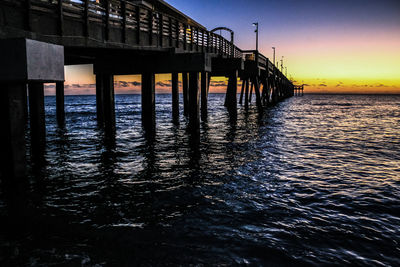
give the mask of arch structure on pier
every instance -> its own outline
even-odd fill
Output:
[[[217,27],[210,31],[212,33],[216,33],[214,32],[225,30],[223,31],[228,31],[231,35],[231,44],[234,44],[234,31],[229,28],[225,27]]]

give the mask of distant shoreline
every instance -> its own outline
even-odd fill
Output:
[[[392,96],[392,95],[396,96],[400,96],[400,93],[304,93],[304,95],[361,95],[359,96],[365,95],[363,96],[369,95],[374,96],[372,95],[381,96]],[[82,94],[78,94],[76,95],[65,95],[65,97],[72,96],[97,96],[94,94],[87,94],[89,95]],[[141,95],[141,93],[134,93],[126,94],[115,93],[115,95]],[[171,93],[156,93],[156,95],[171,95]],[[55,95],[51,94],[53,95],[44,95],[47,97],[55,97]],[[224,94],[226,93],[221,93],[215,92],[217,93],[209,93],[212,94]],[[240,93],[237,94],[240,95]]]

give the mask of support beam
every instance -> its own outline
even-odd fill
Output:
[[[2,180],[4,179],[23,178],[26,174],[26,158],[25,135],[26,84],[22,83],[0,83],[0,120],[2,124],[0,134],[0,142],[1,146],[0,153],[0,176]]]
[[[179,123],[179,88],[178,73],[172,73],[172,112],[173,120],[175,123]]]
[[[44,100],[44,84],[37,82],[33,82],[29,84],[29,100],[30,122],[31,142],[32,158],[42,158],[43,153],[45,149],[46,139],[45,115]]]
[[[155,77],[154,73],[143,73],[142,76],[142,95],[141,93],[142,99],[142,125],[147,135],[148,134],[152,134],[155,130]]]
[[[236,111],[237,109],[237,81],[238,73],[239,72],[235,71],[231,73],[229,77],[228,85],[225,102],[225,106],[227,107],[229,111]]]
[[[183,97],[184,115],[187,116],[188,114],[188,89],[189,87],[188,74],[189,73],[185,72],[183,73],[182,74],[182,91]]]
[[[197,72],[190,72],[189,77],[189,124],[192,129],[198,129],[199,127],[199,77],[199,73]]]
[[[207,72],[202,72],[201,75],[201,118],[204,122],[205,121],[207,120],[208,110],[208,103],[209,83],[209,75],[211,75]]]
[[[56,85],[56,113],[57,121],[59,126],[64,126],[65,121],[65,117],[64,90],[64,82],[57,82]]]

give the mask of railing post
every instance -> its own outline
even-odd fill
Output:
[[[85,0],[84,3],[84,33],[85,37],[89,37],[89,0]]]
[[[180,26],[179,21],[176,20],[175,22],[176,24],[176,48],[179,48],[180,46],[179,41],[180,43]]]
[[[183,24],[184,34],[184,39],[183,37],[184,41],[184,45],[183,49],[186,50],[187,48],[187,28],[186,24]]]
[[[170,16],[168,20],[169,24],[169,46],[172,47],[173,45],[173,34],[172,23],[172,19]]]
[[[59,14],[58,23],[59,23],[58,25],[59,35],[62,36],[63,36],[64,32],[64,24],[63,7],[63,0],[58,0],[58,16]]]
[[[110,4],[109,0],[105,0],[106,7],[105,8],[106,15],[105,30],[105,40],[108,41],[109,39],[109,31],[110,15]]]
[[[153,13],[150,9],[148,14],[149,18],[149,20],[148,24],[149,23],[148,27],[149,33],[149,45],[152,46],[153,44]]]
[[[202,33],[202,52],[206,51],[205,50],[205,32],[203,29],[201,33]]]
[[[210,50],[210,42],[211,44],[210,40],[211,36],[209,32],[207,30],[207,51],[209,54]]]
[[[163,23],[163,15],[161,14],[159,14],[159,21],[158,19],[159,25],[159,32],[158,30],[159,38],[159,46],[162,47],[163,47],[163,26],[164,28]]]
[[[26,0],[26,19],[25,24],[26,22],[25,28],[26,26],[27,31],[32,31],[31,24],[31,0]]]
[[[124,1],[122,1],[121,4],[122,21],[122,42],[125,43],[126,43],[127,40],[126,35],[127,18],[126,6],[126,2]]]
[[[194,42],[193,38],[194,40],[194,30],[193,26],[190,26],[190,41],[191,47],[190,45],[190,50],[193,51]]]
[[[136,20],[137,26],[136,24],[137,30],[137,35],[136,37],[138,46],[140,43],[140,39],[141,25],[140,18],[141,16],[140,11],[140,7],[138,6],[136,6],[136,11],[135,9],[136,16]]]

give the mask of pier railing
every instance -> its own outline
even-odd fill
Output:
[[[165,48],[175,48],[185,51],[216,53],[224,56],[242,58],[242,51],[228,40],[217,34],[209,32],[206,28],[180,13],[165,8],[161,11],[136,1],[120,0],[1,0],[0,5],[8,5],[22,10],[26,15],[25,30],[46,35],[55,35],[65,37],[84,37],[99,41],[117,43],[132,46],[142,46]]]
[[[268,62],[268,58],[261,54],[259,51],[255,50],[243,50],[242,52],[242,56],[244,60],[257,61],[259,67],[266,69],[267,67]]]

